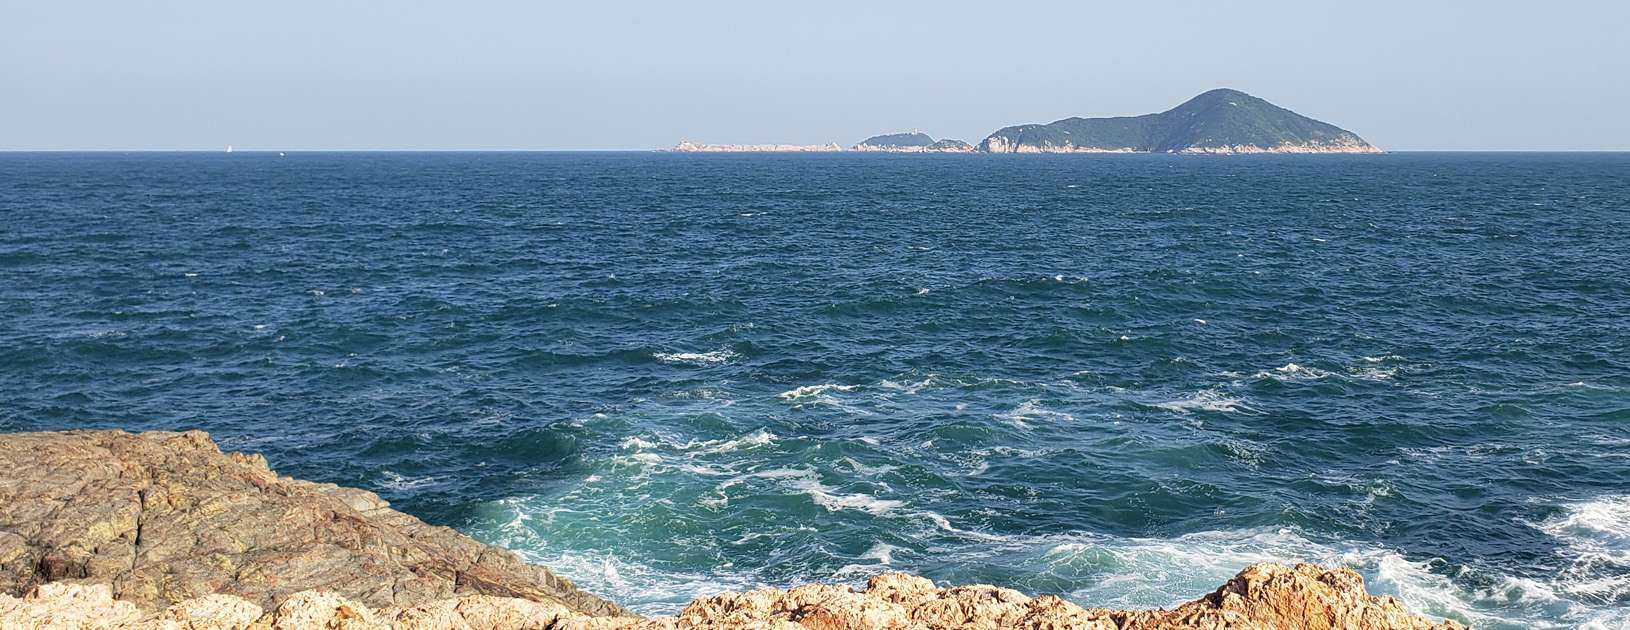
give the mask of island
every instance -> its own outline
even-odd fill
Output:
[[[1136,116],[1097,118],[1072,117],[1044,124],[1028,124],[1002,127],[975,146],[959,140],[937,140],[921,132],[895,133],[872,136],[850,147],[851,151],[902,153],[1145,153],[1198,154],[1307,153],[1379,153],[1383,152],[1349,130],[1296,113],[1239,90],[1221,88],[1207,91],[1167,111]],[[834,152],[843,150],[836,144],[803,145],[789,144],[709,144],[686,141],[670,149],[676,152]]]
[[[929,135],[919,132],[877,135],[870,137],[851,147],[852,151],[873,152],[918,153],[969,153],[975,150],[974,146],[962,140],[946,139],[937,141]]]
[[[1045,124],[1028,124],[1001,128],[981,142],[978,150],[989,153],[1165,153],[1204,154],[1279,153],[1380,153],[1378,149],[1352,132],[1302,115],[1234,89],[1215,89],[1203,93],[1166,112],[1126,117],[1096,118],[1068,118]]]
[[[0,435],[0,628],[174,630],[195,629],[294,630],[738,630],[750,628],[793,630],[931,629],[1241,630],[1464,630],[1462,624],[1419,617],[1392,597],[1369,595],[1359,574],[1346,569],[1264,564],[1249,565],[1215,591],[1170,609],[1122,610],[1083,607],[1052,595],[1035,596],[991,585],[942,586],[922,577],[892,572],[871,577],[862,590],[843,584],[814,584],[702,596],[671,617],[645,618],[577,588],[569,579],[523,561],[516,555],[397,511],[373,492],[279,476],[261,455],[224,452],[203,432],[67,431]]]

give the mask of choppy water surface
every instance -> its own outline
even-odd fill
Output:
[[[1491,628],[1628,627],[1630,600],[1630,155],[1437,155],[1259,157],[546,154],[239,154],[0,155],[0,430],[205,428],[231,449],[263,451],[283,473],[374,489],[404,510],[514,549],[638,610],[661,613],[706,592],[907,570],[952,582],[992,582],[1098,605],[1163,606],[1198,596],[1253,560],[1307,560],[1353,567],[1418,610]]]

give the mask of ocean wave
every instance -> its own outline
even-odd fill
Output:
[[[1324,537],[1291,527],[1202,531],[1166,538],[1121,536],[1089,532],[1037,534],[991,532],[897,500],[826,484],[814,468],[774,468],[735,475],[714,487],[719,499],[742,496],[737,487],[751,484],[750,495],[786,493],[806,496],[815,507],[830,512],[851,512],[889,519],[898,534],[849,552],[827,547],[801,570],[788,571],[785,565],[736,560],[699,570],[693,562],[634,562],[667,544],[698,548],[757,546],[783,537],[815,535],[810,521],[767,521],[721,538],[697,531],[667,541],[619,540],[618,536],[648,536],[655,530],[639,516],[628,522],[606,522],[594,510],[566,509],[558,496],[497,501],[481,531],[586,587],[648,614],[669,614],[693,598],[721,592],[822,581],[854,584],[885,570],[903,570],[954,583],[988,579],[992,571],[1009,577],[1003,585],[1034,593],[1057,593],[1084,605],[1137,609],[1171,606],[1204,595],[1251,563],[1309,563],[1354,569],[1365,576],[1371,592],[1392,595],[1416,612],[1455,619],[1484,630],[1583,628],[1605,630],[1630,622],[1622,605],[1579,589],[1595,584],[1565,573],[1548,580],[1501,574],[1488,569],[1450,564],[1441,559],[1414,557],[1378,544]],[[1630,497],[1610,497],[1573,506],[1538,527],[1579,547],[1582,553],[1624,554]],[[613,553],[625,544],[647,549],[643,552]]]
[[[737,355],[732,350],[726,349],[700,353],[684,352],[675,352],[671,353],[657,352],[651,356],[662,363],[702,366],[726,363]]]
[[[1248,410],[1241,399],[1227,394],[1216,389],[1202,390],[1187,398],[1178,400],[1156,403],[1151,406],[1179,413],[1189,413],[1195,411],[1224,412],[1236,412],[1242,409]]]
[[[1371,592],[1392,595],[1416,612],[1459,620],[1476,628],[1497,630],[1581,628],[1622,628],[1630,619],[1623,609],[1594,606],[1560,596],[1558,585],[1508,576],[1492,576],[1493,587],[1469,588],[1451,576],[1465,575],[1470,569],[1451,570],[1439,559],[1412,560],[1397,551],[1363,543],[1315,540],[1291,527],[1196,532],[1171,538],[1142,538],[1087,534],[1000,537],[961,562],[978,562],[1007,557],[1017,561],[1036,576],[1030,580],[1042,585],[1059,579],[1086,584],[1069,592],[1069,599],[1086,604],[1116,608],[1168,607],[1191,599],[1215,587],[1249,564],[1264,562],[1293,563],[1304,562],[1354,569],[1365,576]]]
[[[916,382],[902,382],[886,379],[880,382],[879,385],[883,389],[903,392],[907,394],[914,395],[927,388],[930,388],[938,384],[935,374],[930,374]]]
[[[1304,366],[1291,362],[1283,366],[1269,370],[1262,370],[1249,377],[1254,380],[1272,380],[1282,382],[1296,382],[1318,380],[1333,376],[1334,372],[1317,368]]]
[[[818,396],[831,391],[846,392],[855,390],[858,386],[837,384],[820,384],[799,387],[777,394],[780,399],[788,401],[794,401],[808,397]]]
[[[1630,495],[1603,496],[1595,500],[1565,505],[1563,513],[1534,525],[1540,530],[1563,544],[1570,564],[1558,575],[1561,590],[1579,598],[1624,606],[1630,605]],[[1626,621],[1630,623],[1630,609],[1626,609]]]
[[[904,505],[904,501],[883,499],[864,493],[841,493],[823,483],[816,471],[807,469],[799,471],[776,471],[775,477],[782,479],[785,486],[800,493],[807,495],[816,505],[828,511],[855,510],[877,515],[886,514]]]
[[[383,479],[377,483],[378,487],[391,491],[399,492],[420,489],[435,485],[441,481],[440,477],[431,476],[425,477],[408,477],[390,470],[383,470],[380,474]]]
[[[1030,428],[1030,421],[1071,421],[1075,419],[1071,414],[1047,409],[1041,406],[1038,400],[1028,400],[1021,403],[1015,408],[1006,412],[996,414],[995,417],[1021,428]]]

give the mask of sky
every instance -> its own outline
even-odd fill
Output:
[[[277,2],[0,0],[0,150],[289,150],[547,150],[664,148],[683,140],[714,142],[854,143],[873,134],[913,130],[975,143],[999,127],[1078,116],[1132,115],[1165,110],[1209,88],[1232,87],[1355,132],[1389,150],[1630,150],[1630,0],[1344,2],[1188,0],[1150,2],[906,1],[741,2],[478,0],[463,2],[281,0]]]

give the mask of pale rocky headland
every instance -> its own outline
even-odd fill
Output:
[[[695,600],[674,617],[641,618],[505,551],[391,509],[371,492],[277,476],[261,456],[222,452],[204,433],[74,431],[0,435],[0,629],[292,630],[296,629],[653,630],[777,628],[787,630],[931,629],[1240,630],[1453,630],[1464,626],[1413,614],[1392,597],[1368,595],[1361,577],[1350,570],[1268,564],[1249,566],[1217,590],[1170,610],[1123,611],[1081,607],[1052,595],[1034,596],[986,585],[941,587],[924,578],[895,573],[873,577],[863,590],[830,583],[722,594]]]
[[[841,146],[834,143],[807,145],[791,144],[723,144],[701,143],[685,141],[674,146],[669,150],[673,152],[692,153],[751,152],[838,152],[843,150]]]

